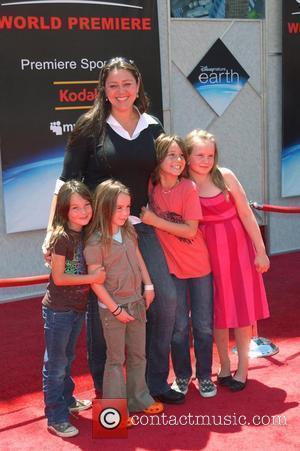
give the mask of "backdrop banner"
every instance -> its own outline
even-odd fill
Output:
[[[170,0],[170,7],[171,17],[179,18],[191,18],[189,19],[200,18],[204,19],[213,18],[227,18],[250,19],[261,19],[265,17],[265,0]]]
[[[282,196],[284,197],[300,195],[300,99],[299,95],[300,61],[299,55],[300,43],[300,2],[296,0],[286,0],[282,2],[283,13],[282,15],[283,25],[282,34],[283,38],[282,61],[283,91],[282,89],[283,97],[282,101],[283,109],[282,115],[283,119],[282,142],[281,170],[282,178]]]
[[[64,150],[68,136],[78,117],[91,107],[97,93],[97,83],[99,72],[106,60],[114,56],[124,56],[134,60],[142,72],[145,89],[151,100],[151,112],[162,120],[161,79],[157,11],[156,0],[106,1],[37,0],[33,1],[2,2],[0,8],[0,56],[1,60],[0,83],[0,125],[4,204],[7,233],[41,229],[46,227],[55,181],[61,173]]]

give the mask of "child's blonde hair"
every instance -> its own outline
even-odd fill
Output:
[[[229,189],[226,184],[223,176],[219,168],[218,163],[219,156],[217,144],[214,135],[204,130],[199,129],[195,129],[188,134],[185,139],[185,144],[188,156],[189,158],[196,142],[200,140],[205,142],[206,141],[214,144],[214,150],[215,150],[213,166],[210,171],[212,182],[227,196]]]
[[[61,236],[66,234],[69,230],[68,222],[69,220],[68,216],[70,207],[71,196],[74,194],[78,194],[92,205],[92,198],[91,194],[89,190],[83,183],[76,180],[70,180],[63,184],[58,193],[56,205],[51,229],[52,233],[49,242],[49,247],[51,250],[57,241]]]
[[[113,234],[112,223],[112,218],[115,211],[119,194],[124,194],[131,197],[129,189],[119,181],[112,179],[108,179],[97,186],[94,196],[94,211],[92,220],[88,228],[87,235],[88,239],[94,232],[99,232],[99,241],[107,250],[111,246]],[[136,233],[128,218],[122,227],[122,231],[133,238],[136,238]]]
[[[157,165],[153,173],[151,178],[154,185],[159,183],[160,178],[159,173],[160,169],[160,165],[166,157],[169,149],[172,144],[176,143],[182,151],[185,162],[187,162],[187,156],[188,158],[187,151],[185,145],[184,140],[177,135],[172,135],[162,134],[155,140]],[[179,178],[183,177],[187,177],[186,167],[179,177]]]

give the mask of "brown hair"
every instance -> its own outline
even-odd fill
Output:
[[[155,140],[156,151],[156,155],[157,165],[153,173],[151,178],[153,184],[157,184],[159,182],[160,178],[159,174],[160,170],[160,164],[163,162],[167,155],[170,147],[173,143],[176,143],[182,151],[185,162],[187,162],[187,158],[188,156],[184,141],[177,135],[172,135],[162,134]],[[187,177],[186,169],[180,174],[179,178],[183,177]]]
[[[93,106],[90,110],[79,118],[71,134],[68,145],[72,145],[80,136],[95,136],[100,137],[103,133],[105,129],[106,120],[111,111],[111,104],[107,99],[105,93],[105,84],[109,73],[115,69],[119,70],[123,69],[129,71],[135,79],[138,84],[139,81],[139,89],[137,97],[134,103],[141,114],[148,110],[149,100],[145,93],[141,74],[133,60],[130,60],[124,57],[114,57],[106,62],[100,71],[98,87],[98,93]]]
[[[218,165],[219,154],[217,144],[214,135],[204,130],[199,129],[195,129],[188,134],[185,139],[185,143],[188,156],[190,156],[193,150],[196,141],[198,140],[210,142],[214,144],[214,150],[215,150],[213,167],[210,171],[212,181],[225,195],[229,191]]]
[[[57,201],[52,224],[51,231],[52,232],[49,243],[49,248],[52,249],[56,242],[62,235],[66,235],[66,232],[69,231],[68,222],[68,216],[70,207],[70,203],[72,194],[77,194],[87,201],[92,205],[92,197],[90,192],[86,186],[83,183],[76,180],[70,180],[63,184],[58,193],[57,197]]]
[[[88,228],[87,235],[88,239],[94,232],[100,232],[99,241],[107,250],[111,244],[113,235],[112,226],[112,218],[116,208],[117,201],[119,194],[124,194],[131,197],[129,189],[119,181],[111,179],[108,179],[97,186],[94,196],[94,212],[92,220]],[[122,231],[133,238],[136,238],[136,234],[133,227],[128,219],[122,227]]]

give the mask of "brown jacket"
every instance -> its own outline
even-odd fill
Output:
[[[84,255],[87,265],[96,264],[103,265],[106,272],[106,279],[104,285],[107,290],[116,303],[121,304],[125,304],[142,299],[141,288],[142,278],[136,255],[137,242],[122,233],[123,243],[112,240],[111,248],[108,253],[99,242],[99,232],[91,236],[86,245],[84,251]]]

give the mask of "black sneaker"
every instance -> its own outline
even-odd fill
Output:
[[[48,426],[48,430],[60,437],[73,437],[79,434],[79,430],[69,422],[63,422],[61,423],[54,424]]]
[[[186,395],[188,391],[189,381],[190,383],[190,378],[176,378],[173,383],[171,387],[171,389],[175,390],[177,392],[182,393],[185,395]]]
[[[217,388],[211,379],[201,379],[203,380],[199,380],[199,387],[200,395],[203,397],[214,397],[217,393]]]
[[[180,404],[184,403],[185,399],[185,395],[174,390],[170,388],[168,391],[159,395],[156,395],[155,398],[163,403],[170,404]]]
[[[92,405],[92,401],[88,400],[79,400],[77,398],[73,404],[69,406],[69,411],[72,413],[74,413],[82,411],[89,409]]]

